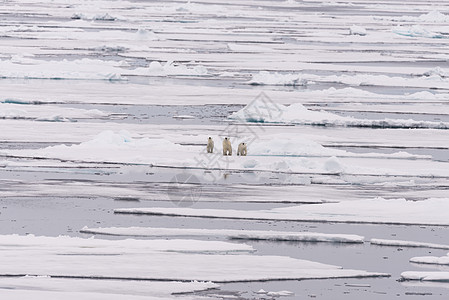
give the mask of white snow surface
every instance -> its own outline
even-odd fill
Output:
[[[202,298],[186,296],[173,296],[172,293],[188,293],[210,289],[219,287],[219,285],[209,282],[200,282],[196,281],[188,282],[178,282],[174,281],[168,282],[135,281],[123,280],[101,280],[79,279],[64,279],[52,278],[48,276],[22,276],[24,277],[6,278],[0,278],[0,295],[6,299],[102,299],[148,299],[152,300],[178,299],[185,300],[202,299]]]
[[[449,123],[428,121],[421,121],[394,119],[372,120],[341,116],[325,111],[315,111],[308,109],[303,105],[299,103],[288,106],[261,99],[257,99],[228,117],[231,119],[246,122],[275,123],[300,124],[307,125],[336,126],[371,127],[416,128],[432,128],[445,129],[449,128]]]
[[[307,84],[307,80],[303,79],[300,74],[289,74],[271,73],[267,71],[260,71],[259,73],[252,75],[252,79],[248,83],[252,85],[270,85],[293,86],[302,86]]]
[[[229,239],[256,240],[289,241],[316,242],[352,243],[364,243],[364,237],[356,235],[342,234],[328,234],[309,232],[293,232],[271,231],[237,230],[215,229],[197,229],[175,228],[162,228],[140,227],[131,227],[119,228],[115,227],[105,228],[93,228],[83,227],[81,232],[86,233],[125,236],[139,236],[152,237],[156,236],[163,237],[206,236],[223,236]]]
[[[449,282],[449,272],[430,272],[412,271],[409,271],[401,273],[401,277],[406,280],[410,280],[429,281],[434,281]]]
[[[388,274],[345,269],[337,266],[280,256],[263,256],[247,254],[227,255],[214,253],[217,244],[221,250],[225,244],[227,249],[245,246],[227,243],[217,243],[208,241],[188,240],[121,240],[113,241],[64,237],[44,237],[9,235],[2,235],[0,239],[0,249],[2,253],[0,260],[2,274],[16,275],[21,274],[40,276],[68,276],[77,278],[147,279],[176,281],[185,280],[212,281],[216,282],[249,281],[291,279],[325,278],[366,277],[388,276]],[[185,252],[186,248],[195,252]]]
[[[446,256],[438,257],[432,256],[414,257],[410,259],[410,262],[422,264],[444,265],[449,265],[449,254]]]
[[[63,145],[52,146],[40,149],[4,150],[0,152],[16,156],[50,158],[88,162],[110,162],[114,163],[185,167],[194,168],[215,168],[238,170],[257,170],[283,172],[287,173],[296,172],[301,172],[313,174],[362,174],[420,176],[448,176],[449,172],[444,162],[427,161],[428,156],[412,155],[401,152],[390,154],[357,154],[324,148],[319,144],[299,136],[297,141],[276,143],[281,135],[264,137],[272,140],[268,142],[261,141],[255,143],[254,155],[251,151],[251,144],[248,148],[249,156],[245,157],[230,157],[217,164],[207,163],[209,156],[205,152],[205,147],[191,146],[183,146],[170,140],[182,142],[177,138],[168,140],[155,134],[148,137],[122,130],[118,132],[103,131],[92,139],[81,143],[69,146]],[[219,142],[223,137],[213,136],[217,146],[216,153],[210,159],[219,159],[221,148]],[[240,141],[231,140],[234,150]],[[101,128],[100,124],[91,124],[96,127]],[[284,149],[279,148],[279,145],[285,145]]]
[[[44,120],[49,119],[49,120],[57,118],[64,119],[68,119],[79,118],[84,119],[97,118],[101,118],[109,116],[110,114],[106,112],[101,111],[97,109],[90,109],[92,110],[70,108],[60,107],[52,105],[31,105],[8,103],[0,103],[0,118],[9,119],[27,119]]]
[[[352,25],[350,28],[350,34],[353,35],[365,36],[367,33],[366,29],[363,27],[355,25]]]
[[[449,249],[449,245],[436,244],[432,243],[419,242],[411,241],[397,240],[375,239],[371,239],[370,242],[372,244],[384,246],[406,247],[415,247],[424,248],[445,249]]]
[[[87,59],[87,58],[71,61],[66,60],[58,61],[40,61],[33,59],[21,57],[17,57],[9,61],[5,60],[0,60],[0,77],[5,78],[45,79],[75,79],[98,80],[126,80],[121,75],[116,62],[109,62],[93,59]]]
[[[268,210],[251,211],[206,209],[180,208],[132,208],[116,209],[115,213],[123,213],[180,216],[259,220],[278,220],[301,221],[330,222],[369,223],[382,224],[410,224],[441,225],[449,225],[446,212],[449,207],[449,199],[445,198],[437,199],[428,199],[424,201],[407,201],[404,199],[389,199],[375,198],[377,199],[348,201],[335,203],[314,204],[279,208]]]
[[[443,38],[443,35],[439,33],[431,31],[420,25],[415,25],[411,26],[407,26],[409,27],[402,26],[398,26],[393,29],[394,33],[399,35],[411,37],[415,37],[436,38]]]

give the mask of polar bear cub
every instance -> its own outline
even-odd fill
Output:
[[[247,154],[247,145],[243,142],[238,145],[238,149],[237,153],[238,157],[239,155],[242,156],[246,156]]]
[[[223,141],[223,155],[225,156],[230,155],[228,156],[232,156],[232,146],[230,141],[229,138],[225,137],[225,139]]]
[[[207,153],[213,153],[214,145],[214,143],[211,137],[208,138],[207,147]]]

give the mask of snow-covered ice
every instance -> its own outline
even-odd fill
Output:
[[[185,300],[198,299],[197,297],[174,295],[172,294],[182,294],[211,289],[220,287],[212,282],[200,282],[196,281],[186,282],[161,282],[139,281],[109,280],[101,280],[58,278],[52,278],[48,276],[24,276],[11,278],[4,277],[0,279],[1,288],[0,295],[8,299],[23,299],[27,298],[40,299],[122,299],[181,299]]]
[[[442,257],[428,256],[418,257],[414,257],[410,259],[410,262],[421,264],[443,265],[449,265],[449,254],[447,255]]]
[[[179,216],[215,218],[262,220],[275,220],[337,222],[364,223],[389,224],[442,225],[449,225],[446,213],[449,206],[449,202],[447,198],[437,199],[428,199],[424,201],[408,201],[404,199],[388,199],[376,198],[376,199],[353,201],[347,201],[336,203],[313,204],[307,205],[278,208],[269,210],[251,211],[207,209],[181,208],[133,208],[115,209],[116,213]]]
[[[0,29],[0,226],[3,233],[69,234],[73,237],[0,236],[2,274],[33,276],[0,279],[0,296],[9,299],[197,299],[206,294],[217,298],[250,297],[242,291],[229,294],[204,290],[219,287],[208,280],[228,282],[237,281],[358,277],[385,275],[333,266],[347,267],[399,274],[410,257],[422,263],[444,263],[447,257],[422,257],[418,247],[446,249],[447,201],[446,188],[448,177],[449,79],[447,65],[448,16],[446,3],[417,0],[413,2],[375,1],[181,1],[72,1],[13,0],[0,2],[2,25]],[[299,287],[289,282],[265,283],[259,297],[307,298],[322,292],[324,298],[368,298],[383,289],[389,298],[409,292],[439,295],[448,278],[445,272],[424,273],[415,271],[402,273],[403,279],[444,281],[436,285],[407,288],[393,280],[364,279],[360,284],[304,283]],[[173,208],[174,202],[168,191],[176,185],[169,180],[179,172],[190,172],[202,181],[203,194],[193,208]],[[213,136],[218,153],[221,149],[221,140],[228,135],[235,149],[240,142],[248,143],[248,157],[231,157],[223,164],[221,155],[205,155],[206,137]],[[137,236],[142,240],[116,240],[124,237],[104,237],[112,240],[74,238],[85,224],[92,233]],[[46,214],[54,203],[61,203],[66,214],[84,207],[88,213],[63,220]],[[251,239],[324,242],[328,243],[307,243],[256,242]],[[363,244],[363,236],[395,237],[395,240],[375,239]],[[117,212],[157,214],[161,217],[111,214]],[[252,292],[262,287],[249,284],[237,287]],[[52,274],[104,280],[47,277]],[[375,244],[409,248],[402,252]],[[262,93],[269,102],[252,101]],[[15,215],[30,209],[36,216]],[[177,187],[181,194],[189,188],[182,184]],[[445,265],[425,265],[429,268],[446,268]],[[356,257],[345,260],[348,253],[356,253]],[[305,261],[303,257],[332,265]],[[202,218],[177,218],[173,216],[193,216]],[[204,291],[190,295],[172,294]],[[50,223],[57,227],[42,228]]]
[[[410,280],[429,281],[434,281],[449,282],[449,272],[432,272],[412,271],[409,271],[401,273],[401,277],[406,280]]]
[[[239,111],[232,114],[229,118],[234,120],[250,122],[269,123],[281,123],[311,125],[333,126],[369,127],[380,128],[428,128],[445,129],[449,128],[449,123],[441,122],[420,121],[395,119],[371,120],[340,116],[326,111],[313,111],[308,109],[303,105],[298,103],[287,106],[280,104],[271,103],[261,100],[255,100]]]
[[[50,105],[32,105],[8,103],[0,103],[0,118],[9,119],[21,119],[50,120],[58,117],[62,119],[74,119],[101,118],[109,116],[111,114],[95,109],[88,110],[84,109],[66,108]],[[8,101],[12,103],[12,100]]]
[[[378,239],[371,239],[370,242],[372,244],[384,246],[405,247],[429,248],[440,249],[449,249],[449,245],[445,245],[439,244],[420,242],[412,241],[394,240]]]
[[[388,276],[388,274],[345,269],[335,266],[304,260],[295,259],[283,256],[263,256],[247,254],[230,255],[218,254],[215,250],[231,250],[240,249],[246,245],[206,241],[188,240],[125,240],[111,241],[95,239],[87,239],[63,237],[42,237],[7,235],[0,237],[0,247],[3,254],[0,260],[2,267],[2,274],[14,275],[57,276],[76,278],[95,278],[178,281],[189,280],[224,282],[293,279],[324,278],[371,277]],[[23,255],[17,257],[17,250]]]
[[[201,229],[157,228],[134,227],[124,228],[89,228],[85,227],[80,231],[84,233],[109,235],[128,236],[143,236],[150,237],[154,236],[167,237],[195,236],[199,237],[204,236],[224,236],[230,239],[253,240],[291,241],[312,242],[355,243],[364,243],[364,237],[355,235],[343,234],[328,234],[308,232],[290,232],[239,230],[233,230],[219,229],[215,230]]]

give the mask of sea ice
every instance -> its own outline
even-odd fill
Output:
[[[372,244],[385,246],[406,247],[420,247],[424,248],[445,249],[449,249],[449,245],[436,244],[432,243],[417,242],[411,241],[394,240],[376,239],[371,239],[370,242]]]
[[[4,278],[0,278],[0,296],[9,299],[97,299],[106,299],[159,299],[164,300],[169,299],[192,300],[201,298],[189,296],[183,296],[179,295],[216,288],[220,286],[211,282],[200,282],[196,281],[186,282],[178,282],[174,281],[162,282],[142,281],[120,280],[102,280],[59,278],[52,278],[48,276],[22,276],[24,277]],[[172,294],[179,294],[175,296]]]
[[[352,35],[356,35],[365,36],[367,33],[366,29],[363,27],[355,25],[354,25],[350,27],[350,34]]]
[[[410,262],[421,264],[425,264],[442,265],[449,265],[449,253],[447,256],[439,257],[432,256],[414,257],[410,259]]]
[[[396,34],[399,35],[411,37],[416,37],[437,38],[443,38],[443,35],[439,33],[430,31],[423,27],[419,25],[414,25],[410,27],[400,26],[395,27],[392,31]]]
[[[267,123],[276,123],[297,124],[310,125],[333,126],[368,127],[391,128],[428,128],[445,129],[449,128],[449,123],[442,122],[406,120],[402,119],[387,119],[379,120],[359,119],[351,117],[340,116],[326,111],[315,111],[308,109],[300,103],[296,103],[289,106],[271,103],[259,99],[252,102],[245,107],[229,116],[229,119],[241,121]]]
[[[113,241],[94,239],[87,239],[64,237],[45,237],[6,235],[0,237],[0,255],[1,274],[15,275],[58,276],[77,278],[171,281],[204,281],[227,282],[296,279],[309,279],[354,278],[389,276],[388,274],[346,269],[337,266],[280,256],[267,256],[247,254],[226,255],[215,252],[207,253],[208,250],[222,249],[234,249],[248,246],[220,242],[189,240],[119,240]],[[188,252],[184,250],[195,250]]]
[[[434,281],[449,282],[449,272],[430,272],[412,271],[409,271],[401,273],[401,277],[405,280],[410,280],[429,281]]]
[[[0,103],[0,118],[9,119],[34,119],[40,121],[47,120],[51,121],[51,120],[55,121],[67,119],[79,119],[102,118],[109,116],[110,113],[94,109],[89,110],[83,109],[68,108],[51,105],[31,105],[8,103]]]
[[[377,199],[348,201],[333,203],[314,204],[279,208],[268,210],[251,211],[206,209],[180,208],[132,208],[116,209],[114,213],[161,215],[237,219],[264,220],[307,221],[324,222],[374,223],[377,224],[400,224],[449,225],[446,212],[449,208],[449,200],[444,198],[440,199],[429,199],[422,201],[408,201],[404,199],[389,199],[375,198]]]
[[[265,71],[261,71],[257,74],[254,74],[251,79],[248,83],[252,85],[273,85],[296,86],[302,86],[307,84],[307,80],[303,79],[300,74],[288,74],[272,73]]]
[[[114,227],[108,228],[91,228],[85,227],[80,231],[84,233],[126,236],[139,236],[152,237],[157,236],[161,237],[202,236],[223,236],[229,239],[256,240],[289,241],[314,242],[355,243],[363,243],[365,239],[361,236],[344,234],[328,234],[308,232],[292,232],[270,231],[237,230],[215,229],[196,229],[174,228],[161,228],[139,227],[118,228]]]

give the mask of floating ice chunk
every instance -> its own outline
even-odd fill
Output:
[[[198,65],[193,68],[193,70],[199,75],[207,75],[208,71],[206,70],[208,69],[203,66],[199,65]]]
[[[372,244],[385,246],[406,247],[421,247],[425,248],[444,249],[449,249],[449,245],[435,244],[431,243],[417,242],[409,241],[395,240],[375,239],[371,239],[370,242]]]
[[[415,37],[437,38],[443,38],[443,35],[440,33],[438,33],[430,31],[419,25],[414,25],[410,27],[398,26],[392,29],[393,33],[404,36]]]
[[[242,109],[230,115],[228,118],[240,121],[268,123],[277,123],[298,124],[328,126],[339,126],[362,127],[387,128],[428,128],[445,129],[449,128],[449,123],[426,121],[415,121],[411,119],[388,119],[378,120],[358,119],[351,117],[340,116],[326,111],[316,111],[310,110],[301,104],[297,103],[287,106],[269,101],[265,101],[257,99]]]
[[[76,121],[68,118],[66,118],[60,115],[51,115],[53,116],[45,117],[39,117],[34,120],[39,121],[57,122],[74,122]]]
[[[292,296],[295,294],[293,292],[285,290],[281,291],[275,292],[267,292],[267,294],[265,295],[272,297],[290,296]]]
[[[112,46],[104,45],[99,47],[93,48],[97,51],[106,52],[106,53],[115,52],[124,52],[128,49],[126,47],[122,46]]]
[[[103,13],[105,14],[98,14],[92,17],[94,18],[91,19],[95,20],[106,21],[113,21],[117,20],[117,18],[113,16],[108,13]]]
[[[116,209],[114,213],[161,215],[237,219],[268,220],[334,222],[390,224],[449,225],[449,221],[446,213],[449,209],[449,203],[448,199],[440,199],[436,198],[423,201],[408,201],[404,199],[392,199],[388,200],[380,198],[375,199],[317,204],[279,208],[268,210],[249,211],[231,210],[209,209],[175,208],[138,208]]]
[[[410,259],[410,262],[421,264],[426,264],[445,265],[449,265],[449,253],[447,256],[439,257],[432,256],[414,257]]]
[[[136,33],[138,39],[143,40],[158,40],[159,38],[157,35],[157,34],[150,30],[142,28],[139,28]]]
[[[143,68],[139,68],[130,72],[130,74],[137,75],[163,76],[175,75],[182,76],[204,76],[208,74],[208,72],[206,68],[202,66],[198,65],[190,68],[183,64],[176,64],[171,61],[167,61],[167,62],[163,64],[158,61],[152,61],[150,64],[148,69]]]
[[[261,289],[258,291],[253,292],[256,294],[265,295],[272,297],[290,296],[293,296],[294,294],[293,292],[284,290],[284,291],[273,292],[269,291],[265,291],[264,289]]]
[[[91,110],[68,108],[50,105],[43,106],[39,105],[25,105],[19,101],[15,100],[16,101],[6,101],[3,103],[0,102],[0,118],[9,119],[34,119],[40,121],[69,121],[78,118],[99,118],[108,116],[108,113],[95,109]]]
[[[449,16],[439,12],[435,10],[428,13],[424,14],[423,14],[417,17],[415,16],[379,16],[372,17],[376,20],[386,20],[404,22],[412,22],[433,23],[444,23],[449,22]]]
[[[116,62],[88,59],[83,59],[70,61],[66,60],[58,61],[47,61],[15,57],[11,60],[7,61],[0,61],[0,77],[7,78],[49,79],[74,79],[97,80],[125,80],[121,75],[122,69],[118,67]]]
[[[252,75],[252,79],[248,83],[252,85],[274,85],[297,86],[302,86],[307,84],[307,80],[302,78],[299,74],[283,74],[275,72],[276,73],[271,73],[267,71],[261,71],[257,74]]]
[[[328,172],[338,173],[343,172],[345,169],[341,162],[340,161],[337,157],[333,156],[325,161],[324,166],[325,170],[330,171]]]
[[[161,63],[157,61],[152,61],[149,65],[149,71],[152,72],[162,72],[164,69]]]
[[[257,99],[250,103],[242,109],[230,115],[229,118],[241,121],[256,122],[273,122],[277,121],[281,122],[281,117],[287,108],[283,104],[278,104],[272,101],[266,101],[262,99]]]
[[[93,228],[83,227],[80,232],[85,233],[124,236],[165,237],[170,236],[174,237],[189,236],[197,236],[201,237],[208,236],[223,236],[229,239],[256,240],[285,241],[318,242],[343,243],[364,243],[364,237],[356,235],[344,234],[328,234],[309,232],[295,232],[273,231],[236,230],[218,229],[201,229],[167,228],[135,227],[128,227],[118,228],[114,227],[104,228]]]
[[[129,67],[131,66],[129,62],[125,60],[123,60],[119,62],[118,65],[118,66],[123,67]]]
[[[66,237],[42,237],[7,235],[0,237],[0,249],[2,253],[0,257],[1,273],[10,275],[31,274],[58,276],[76,278],[108,278],[162,281],[189,281],[193,280],[223,282],[272,280],[328,279],[333,278],[386,277],[390,274],[344,269],[338,266],[280,256],[267,256],[248,254],[225,255],[213,253],[206,254],[208,250],[236,249],[245,246],[230,243],[194,240],[120,240],[114,241],[94,239],[86,239]]]
[[[86,15],[82,13],[74,13],[71,17],[71,19],[78,20],[83,19],[87,19]]]
[[[410,280],[429,281],[434,281],[449,282],[449,272],[430,272],[412,271],[409,271],[401,273],[401,277],[405,280]]]
[[[195,119],[195,117],[190,115],[176,115],[171,118],[180,119]]]
[[[190,281],[186,282],[173,281],[161,282],[145,281],[123,280],[94,280],[84,279],[84,280],[64,278],[53,278],[49,276],[31,276],[27,276],[11,278],[2,278],[1,282],[0,297],[11,300],[32,299],[72,299],[77,300],[82,299],[97,300],[122,299],[141,300],[194,300],[198,297],[180,296],[180,294],[191,293],[220,287],[216,284],[211,282]],[[12,290],[13,294],[5,293]],[[173,294],[179,294],[179,296],[173,296]]]
[[[406,95],[405,96],[406,99],[411,99],[428,100],[432,100],[436,99],[436,95],[428,91],[420,91],[422,92],[417,92],[412,94]]]
[[[442,78],[449,77],[449,73],[444,70],[440,67],[436,67],[428,71],[423,73],[423,75],[428,77],[433,76],[438,76]]]
[[[420,15],[418,18],[419,21],[433,23],[442,23],[449,22],[449,16],[441,13],[435,10],[430,12],[429,13]]]
[[[367,33],[366,29],[360,26],[354,25],[350,27],[350,34],[352,35],[356,35],[365,36]]]

